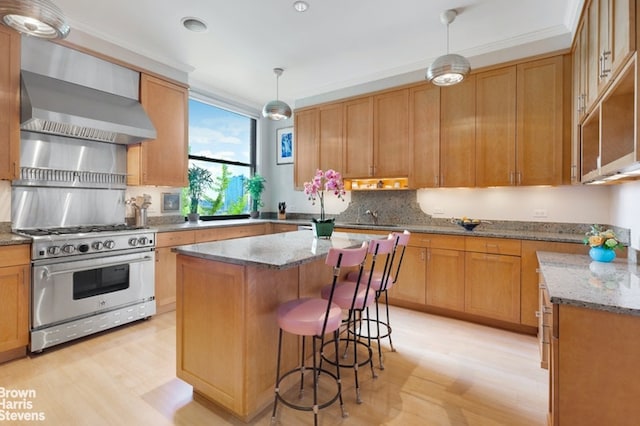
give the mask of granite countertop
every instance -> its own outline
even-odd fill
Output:
[[[467,231],[458,225],[445,226],[423,225],[381,225],[346,223],[336,222],[335,227],[364,230],[393,232],[406,230],[417,233],[488,237],[492,237],[541,241],[582,243],[584,234],[533,231],[527,230],[503,230],[479,227],[472,231]],[[151,226],[159,232],[165,232],[204,229],[208,228],[257,224],[262,223],[277,223],[297,225],[311,225],[309,220],[242,219],[241,219],[234,220],[210,221],[200,221],[196,223],[186,222],[182,223]]]
[[[5,246],[21,244],[31,244],[31,238],[8,232],[0,232],[0,246]]]
[[[617,259],[610,263],[594,262],[588,255],[578,255],[547,252],[537,252],[541,272],[546,283],[551,302],[558,304],[565,304],[623,314],[640,316],[640,267],[636,264],[629,262],[625,259]]]
[[[273,269],[284,269],[293,267],[325,257],[331,247],[346,248],[359,247],[362,243],[378,236],[373,235],[337,232],[329,239],[315,239],[311,230],[301,230],[299,231],[249,237],[179,246],[173,249],[176,253],[200,258],[240,265],[263,267]]]

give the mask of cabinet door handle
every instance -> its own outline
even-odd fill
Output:
[[[535,311],[535,316],[538,318],[540,318],[542,315],[540,311]]]
[[[509,174],[509,177],[510,185],[514,185],[514,176],[515,172],[511,171]]]
[[[439,186],[439,182],[438,175],[435,175],[434,178],[434,186],[437,187]]]

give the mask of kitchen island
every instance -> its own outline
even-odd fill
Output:
[[[248,422],[273,402],[278,336],[276,309],[282,302],[304,296],[318,296],[321,287],[331,282],[331,269],[324,264],[325,256],[331,247],[345,248],[358,246],[375,236],[337,232],[328,240],[314,238],[310,229],[291,232],[180,246],[174,249],[178,253],[176,277],[177,285],[176,317],[177,339],[177,376],[193,386],[195,397],[210,401]],[[286,335],[283,344],[283,371],[297,364],[298,350],[298,338]]]
[[[622,258],[610,263],[593,262],[588,256],[543,252],[537,252],[540,265],[542,297],[547,297],[549,301],[543,315],[551,315],[550,325],[549,388],[549,425],[636,425],[640,416],[640,386],[640,371],[638,364],[640,355],[640,267]]]

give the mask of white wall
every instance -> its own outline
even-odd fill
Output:
[[[611,197],[610,210],[611,224],[631,230],[631,245],[635,250],[640,250],[640,181],[637,181],[614,186],[611,189],[612,196]]]

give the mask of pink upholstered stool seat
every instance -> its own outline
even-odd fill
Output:
[[[279,306],[277,312],[277,322],[280,328],[289,333],[302,336],[312,336],[321,334],[324,322],[324,317],[327,310],[328,299],[310,298],[301,298],[303,299],[292,300]],[[342,309],[335,303],[333,303],[328,312],[325,333],[332,332],[340,327],[341,321]]]
[[[312,411],[314,415],[314,425],[318,426],[318,414],[320,410],[329,406],[339,400],[342,416],[346,417],[342,395],[342,387],[339,367],[335,367],[335,372],[322,368],[322,364],[318,362],[318,353],[322,361],[324,354],[322,350],[325,345],[325,336],[331,333],[333,337],[334,355],[333,365],[338,365],[339,361],[338,348],[339,334],[342,321],[342,308],[334,300],[334,290],[338,281],[341,267],[362,267],[367,254],[368,242],[363,242],[360,248],[329,248],[325,261],[326,265],[332,268],[333,278],[326,299],[307,297],[284,302],[276,310],[276,318],[279,329],[278,338],[278,347],[272,423],[276,423],[277,408],[279,402],[293,409],[304,411]],[[285,332],[291,335],[300,337],[301,341],[299,348],[301,352],[298,366],[283,373],[281,369],[283,336]],[[282,394],[280,388],[284,380],[295,375],[299,377],[299,398],[293,398],[287,393]],[[303,397],[304,387],[311,375],[312,400]],[[335,392],[331,394],[331,387],[320,392],[319,380],[326,379],[333,385]],[[311,340],[312,359],[310,365],[305,350],[306,346],[305,341],[309,336]],[[373,293],[371,300],[376,299]],[[320,343],[319,349],[316,342]]]

